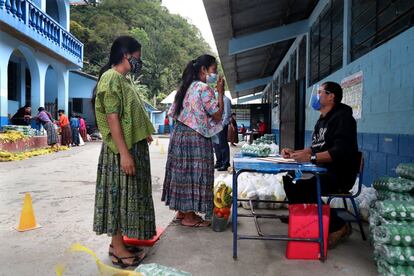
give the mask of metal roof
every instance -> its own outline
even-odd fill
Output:
[[[266,82],[270,82],[269,77],[271,77],[292,44],[294,40],[294,36],[285,35],[286,39],[267,45],[263,43],[263,47],[251,49],[251,50],[230,53],[230,44],[232,40],[245,37],[254,34],[258,34],[262,33],[262,37],[271,35],[264,32],[268,30],[283,26],[299,23],[308,18],[319,0],[227,0],[203,0],[206,11],[217,47],[220,60],[222,64],[227,82],[233,98],[253,94],[260,92],[264,89]],[[253,42],[259,40],[252,37]],[[292,30],[286,29],[287,33]]]

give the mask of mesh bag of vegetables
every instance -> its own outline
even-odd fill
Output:
[[[409,179],[414,180],[414,163],[402,163],[397,166],[396,171],[397,175],[398,175],[401,177]]]
[[[380,177],[373,182],[373,187],[377,190],[382,190],[398,192],[409,192],[414,189],[414,181],[407,179],[399,177],[398,178],[392,177]]]

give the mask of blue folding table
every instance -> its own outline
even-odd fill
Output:
[[[317,242],[320,244],[320,260],[325,261],[322,216],[322,204],[320,183],[319,174],[326,172],[325,168],[318,167],[309,163],[277,163],[260,160],[256,158],[243,156],[240,154],[236,154],[233,161],[233,181],[232,185],[233,193],[233,207],[232,218],[233,240],[233,258],[237,259],[237,244],[238,240],[246,239],[255,240],[273,240],[294,241]],[[270,174],[276,174],[288,171],[293,171],[299,174],[305,172],[314,174],[316,176],[317,184],[317,200],[318,212],[319,234],[319,238],[289,238],[288,235],[266,235],[260,232],[260,229],[257,222],[257,216],[252,209],[252,215],[245,215],[247,214],[239,215],[238,212],[238,201],[250,201],[252,207],[252,200],[242,199],[238,199],[238,177],[243,173],[250,172]],[[254,217],[258,234],[259,235],[242,235],[238,234],[238,226],[237,224],[239,216],[248,217]],[[276,218],[281,216],[274,215],[271,217]],[[277,201],[266,201],[269,202],[279,202]],[[282,203],[289,203],[285,201]]]

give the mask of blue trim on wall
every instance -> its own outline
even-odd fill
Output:
[[[364,185],[371,186],[373,181],[377,178],[383,176],[388,176],[397,177],[395,169],[399,163],[414,163],[414,135],[385,134],[369,133],[357,133],[359,150],[364,153],[365,166],[364,167]],[[311,139],[312,131],[306,131],[305,138],[305,146],[308,147],[311,145]]]
[[[8,121],[8,117],[2,116],[0,116],[0,126],[8,125],[9,119]]]

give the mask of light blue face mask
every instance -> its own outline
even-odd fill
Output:
[[[214,85],[216,84],[218,79],[218,75],[214,73],[211,73],[207,75],[206,82],[209,85]]]
[[[317,93],[315,94],[313,94],[311,98],[311,105],[314,110],[319,111],[321,107],[320,98],[319,94]]]

